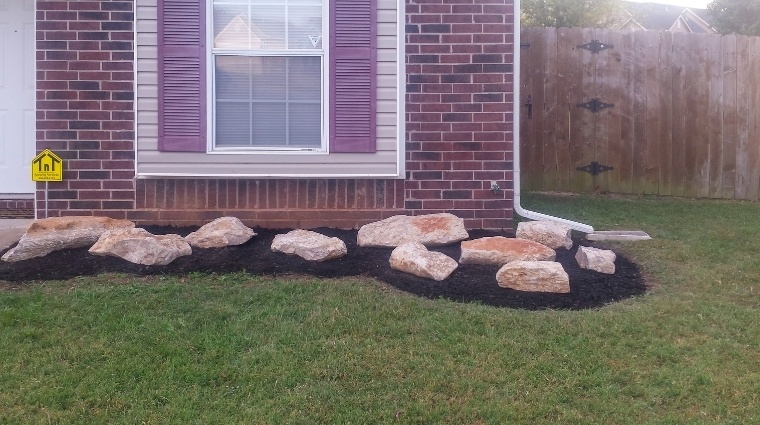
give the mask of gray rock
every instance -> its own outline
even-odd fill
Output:
[[[331,259],[343,257],[347,254],[347,249],[345,244],[341,239],[333,237],[328,237],[319,233],[307,230],[294,230],[285,234],[276,235],[271,246],[271,251],[297,255],[309,261],[323,261]]]
[[[90,254],[104,256],[115,256],[136,264],[147,265],[167,265],[179,257],[192,254],[192,249],[184,238],[176,234],[160,235],[154,235],[141,228],[107,231],[100,238],[89,250]]]
[[[569,278],[567,274],[559,263],[548,261],[513,261],[503,266],[497,273],[496,277],[499,286],[522,291],[564,293],[570,293]]]
[[[513,261],[523,260],[524,261],[553,261],[556,255],[555,251],[539,243],[523,239],[497,236],[495,237],[487,237],[461,242],[461,249],[460,264],[469,264],[503,265]]]
[[[196,231],[189,234],[185,238],[192,247],[203,248],[219,248],[229,246],[240,245],[246,242],[256,235],[254,231],[246,226],[237,217],[221,217],[203,226]]]
[[[2,261],[13,262],[44,256],[57,250],[90,246],[96,242],[104,232],[111,230],[132,228],[136,225],[132,221],[114,219],[106,217],[80,216],[73,216],[69,217],[58,217],[36,220],[32,222],[15,247],[2,256]]]
[[[622,241],[640,241],[653,239],[646,232],[640,231],[627,231],[623,230],[621,231],[595,231],[586,235],[586,239],[592,241],[603,241],[607,240]]]
[[[613,251],[600,249],[589,247],[579,246],[577,253],[576,251],[575,259],[581,268],[593,270],[605,274],[615,274],[615,265],[616,255]]]
[[[438,281],[445,280],[458,267],[458,263],[453,259],[441,253],[428,251],[426,247],[420,242],[409,242],[399,246],[392,251],[390,259],[390,264],[391,268],[425,278],[429,278]]]
[[[551,221],[534,221],[530,222],[523,222],[519,223],[517,228],[516,237],[533,241],[544,245],[550,248],[555,249],[562,247],[568,249],[572,248],[573,244],[571,237],[571,227]]]
[[[408,242],[419,242],[426,246],[439,246],[451,244],[467,239],[469,235],[465,228],[463,219],[447,213],[416,216],[395,216],[363,226],[358,230],[357,241],[358,245],[364,247],[395,247]]]

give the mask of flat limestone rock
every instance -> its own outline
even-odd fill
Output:
[[[357,240],[358,245],[364,247],[396,247],[408,242],[419,242],[426,246],[440,246],[447,245],[467,239],[469,235],[464,226],[464,220],[449,213],[440,213],[417,216],[410,216],[398,215],[362,226],[358,231]]]
[[[604,241],[608,240],[619,241],[640,241],[653,239],[645,232],[636,230],[632,231],[618,230],[620,231],[595,231],[586,235],[586,239],[592,241]]]
[[[409,242],[399,246],[392,251],[390,259],[390,264],[391,268],[425,278],[441,281],[449,277],[454,270],[458,267],[458,263],[453,259],[441,253],[428,251],[426,247],[420,242]]]
[[[241,245],[257,234],[251,229],[246,226],[236,217],[221,217],[209,223],[208,223],[185,237],[186,241],[193,247],[202,248],[219,248],[229,246]]]
[[[571,227],[551,221],[533,221],[529,222],[522,222],[517,225],[516,237],[529,240],[540,243],[550,248],[555,249],[562,247],[568,249],[572,248],[573,244],[571,237]]]
[[[25,233],[18,242],[17,246],[10,250],[2,257],[2,261],[13,262],[44,256],[52,252],[64,249],[86,247],[94,244],[104,232],[111,230],[134,228],[135,224],[131,221],[115,219],[106,217],[80,216],[73,216],[69,217],[56,217],[36,220],[31,223]]]
[[[461,254],[459,262],[465,264],[503,265],[513,261],[523,260],[524,261],[553,261],[556,256],[556,252],[546,246],[536,242],[518,238],[508,238],[500,236],[487,237],[461,242]]]
[[[576,251],[575,259],[581,268],[593,270],[605,274],[615,274],[615,265],[616,255],[613,251],[600,249],[589,247],[579,246],[577,253]]]
[[[271,246],[271,251],[297,255],[309,261],[316,261],[318,262],[342,257],[347,254],[347,249],[345,244],[341,239],[333,237],[328,237],[319,233],[307,230],[294,230],[285,234],[276,235]]]
[[[136,264],[147,265],[167,265],[179,257],[193,254],[191,247],[184,238],[176,234],[160,235],[154,235],[141,228],[106,231],[95,244],[89,250],[90,254],[104,256],[115,256]]]
[[[570,293],[569,277],[563,268],[561,264],[551,261],[514,261],[505,265],[498,271],[496,276],[498,284],[500,287],[523,291],[561,293]]]

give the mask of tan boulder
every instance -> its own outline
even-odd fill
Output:
[[[576,251],[575,259],[581,268],[593,270],[605,274],[615,274],[615,265],[616,255],[613,251],[594,248],[592,247],[579,246],[577,253]]]
[[[203,226],[196,231],[189,234],[185,238],[192,247],[203,248],[219,248],[229,246],[241,245],[257,234],[251,229],[246,226],[236,217],[221,217]]]
[[[515,238],[508,238],[500,236],[487,237],[461,242],[461,254],[459,262],[462,264],[474,264],[501,265],[520,260],[527,261],[553,261],[556,255],[555,251],[539,243],[523,239]]]
[[[109,231],[104,233],[100,238],[89,250],[90,254],[104,256],[115,256],[136,264],[147,265],[167,265],[179,257],[192,254],[192,249],[184,238],[176,234],[160,235],[154,235],[141,228],[132,228]]]
[[[399,246],[392,251],[390,259],[390,264],[391,268],[425,278],[441,281],[449,277],[454,270],[458,267],[458,263],[453,259],[441,253],[428,251],[426,247],[420,242],[409,242]]]
[[[464,226],[464,220],[451,214],[445,213],[416,216],[408,216],[398,215],[362,226],[358,231],[357,240],[358,245],[364,247],[395,247],[408,242],[419,242],[426,246],[439,246],[451,244],[467,239],[469,235]]]
[[[551,221],[533,221],[529,222],[522,222],[517,225],[516,237],[529,240],[540,243],[550,248],[555,249],[563,247],[567,249],[572,248],[573,244],[571,237],[571,227]]]
[[[499,286],[516,290],[536,292],[570,293],[569,279],[568,275],[560,264],[552,261],[513,261],[503,266],[497,273],[496,277]]]
[[[294,230],[285,234],[276,235],[271,245],[271,251],[297,255],[309,261],[323,261],[331,259],[343,257],[347,254],[347,249],[345,244],[341,239],[334,237],[328,237],[319,233],[307,230]]]
[[[15,247],[2,256],[2,261],[13,262],[44,256],[54,251],[65,249],[85,247],[94,244],[104,232],[111,230],[133,228],[136,224],[127,220],[122,220],[105,217],[81,216],[73,216],[69,217],[58,217],[36,220],[32,222]]]

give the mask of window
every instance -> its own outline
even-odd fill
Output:
[[[322,34],[325,7],[322,0],[213,0],[212,21],[213,129],[214,149],[296,149],[325,150],[324,102],[324,71],[325,53]]]
[[[158,151],[207,153],[209,144],[216,150],[297,149],[319,149],[335,153],[376,153],[376,24],[377,0],[158,0]],[[330,21],[329,54],[325,54],[322,36],[328,16]],[[219,140],[207,144],[207,135]]]

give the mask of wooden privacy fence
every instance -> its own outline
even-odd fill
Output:
[[[760,37],[749,37],[599,29],[527,28],[522,30],[521,63],[521,167],[523,186],[528,190],[583,192],[601,191],[621,193],[670,195],[758,200],[760,196]]]

